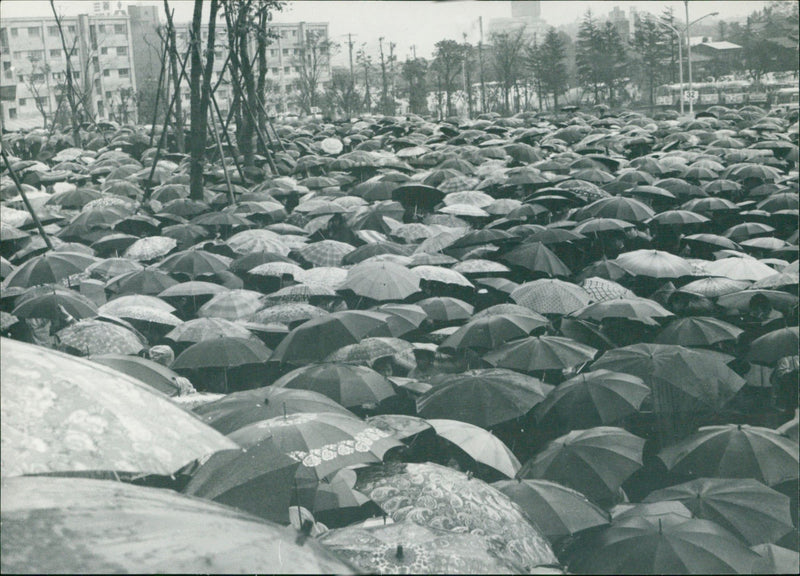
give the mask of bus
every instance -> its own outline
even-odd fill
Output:
[[[694,103],[694,108],[720,105],[735,107],[747,104],[751,104],[763,106],[773,101],[778,93],[782,94],[781,98],[791,98],[791,94],[797,93],[797,85],[789,82],[767,82],[757,85],[747,80],[727,80],[729,81],[693,83],[692,88],[697,94],[697,98]],[[655,104],[661,107],[676,107],[680,105],[681,89],[681,84],[670,84],[656,87]],[[683,89],[688,91],[688,85],[684,84]]]

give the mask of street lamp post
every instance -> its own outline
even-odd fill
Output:
[[[679,72],[680,94],[679,100],[680,106],[680,113],[682,117],[684,114],[684,88],[683,69],[682,46],[683,41],[680,32],[675,27],[657,18],[656,23],[660,24],[670,29],[676,36],[678,40],[678,50]]]
[[[709,17],[718,15],[718,12],[713,12],[700,17],[690,22],[688,8],[689,0],[684,0],[686,24],[686,33],[685,33],[687,44],[688,83],[688,91],[691,96],[692,92],[692,68],[691,45],[690,29],[691,25],[698,23],[699,21]],[[694,117],[693,106],[693,98],[689,98],[689,112],[690,116]]]

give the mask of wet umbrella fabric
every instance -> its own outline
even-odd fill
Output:
[[[358,407],[367,404],[376,404],[394,395],[394,390],[390,382],[379,373],[367,367],[340,363],[324,363],[304,366],[292,371],[275,381],[272,385],[277,388],[284,388],[302,390],[310,390],[322,394],[346,408]]]
[[[702,478],[656,491],[648,495],[644,502],[679,501],[689,508],[695,517],[715,522],[743,539],[750,545],[774,542],[792,530],[792,522],[789,497],[769,488],[754,479]]]
[[[554,482],[543,480],[518,479],[514,480],[502,480],[492,485],[518,504],[525,514],[539,526],[550,541],[557,541],[588,529],[609,524],[610,520],[608,513],[588,499],[581,493]]]
[[[236,447],[233,443],[172,404],[163,396],[142,382],[107,367],[40,347],[3,339],[2,390],[2,474],[6,476],[54,472],[100,471],[170,475],[189,462],[217,451]]]
[[[386,261],[379,262],[365,262],[356,265],[348,271],[346,279],[338,288],[352,290],[355,294],[379,301],[402,300],[419,291],[419,275],[403,266]]]
[[[423,573],[428,574],[513,574],[522,572],[522,568],[500,560],[492,552],[490,543],[484,536],[470,533],[460,533],[424,526],[408,521],[367,528],[352,526],[329,531],[320,537],[321,544],[355,565],[366,573],[385,574]]]
[[[594,348],[580,343],[568,338],[553,336],[541,336],[516,339],[505,343],[482,357],[493,366],[525,372],[544,370],[560,370],[591,361],[598,351]]]
[[[482,428],[468,423],[447,419],[428,419],[428,423],[433,427],[437,435],[453,443],[466,453],[477,462],[493,468],[508,477],[513,478],[522,466],[508,447],[500,440],[489,432]]]
[[[215,503],[180,495],[168,490],[140,487],[118,482],[73,478],[4,478],[2,485],[2,571],[35,574],[66,571],[80,573],[168,573],[215,573],[258,572],[267,567],[271,571],[283,573],[355,573],[354,569],[314,542],[298,543],[295,531],[262,521],[255,517]],[[175,546],[176,535],[180,535],[181,545]],[[62,552],[54,556],[54,546]]]
[[[387,465],[367,468],[359,471],[355,488],[368,496],[397,522],[410,521],[426,526],[459,533],[472,532],[485,535],[496,557],[519,567],[527,573],[542,565],[552,565],[558,562],[543,536],[524,516],[520,508],[497,490],[477,479],[457,471],[434,464],[393,463]]]
[[[505,369],[485,369],[436,377],[431,383],[435,386],[417,401],[417,410],[419,415],[426,418],[449,418],[488,428],[523,415],[544,399],[552,387],[543,383],[538,379]]]
[[[192,345],[181,353],[174,361],[171,366],[172,369],[229,368],[250,364],[258,364],[266,362],[270,358],[271,351],[258,340],[224,336],[214,339],[200,341]]]
[[[642,459],[644,440],[620,428],[612,427],[596,427],[585,430],[575,430],[551,442],[519,471],[519,477],[551,480],[581,492],[594,501],[604,501],[615,496],[617,491],[625,480],[642,466]]]
[[[798,444],[770,429],[746,425],[726,425],[701,427],[696,433],[677,443],[662,450],[658,456],[672,472],[679,475],[729,478],[753,478],[769,486],[798,479]]]
[[[63,329],[56,334],[61,344],[72,348],[85,355],[95,355],[112,353],[127,354],[138,354],[144,347],[143,343],[134,332],[122,326],[108,322],[99,320],[88,319],[82,320]]]
[[[101,364],[128,375],[152,387],[165,395],[173,397],[180,395],[181,389],[176,380],[180,376],[170,369],[152,360],[135,356],[119,354],[106,354],[88,357],[93,362]]]
[[[194,412],[199,415],[202,421],[222,433],[227,434],[253,423],[289,414],[309,412],[320,413],[330,412],[347,416],[354,416],[351,412],[324,395],[314,391],[285,388],[277,388],[270,386],[255,389],[231,393],[216,401],[195,408]]]

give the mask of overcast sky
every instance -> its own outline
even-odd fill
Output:
[[[283,12],[275,14],[275,22],[313,21],[328,22],[331,39],[342,44],[334,64],[347,62],[347,34],[352,33],[356,51],[362,43],[366,43],[368,52],[378,55],[378,38],[384,36],[384,50],[388,53],[388,41],[396,43],[395,53],[401,61],[410,55],[414,45],[418,57],[429,57],[437,41],[447,37],[461,41],[465,32],[469,41],[477,43],[479,36],[478,18],[483,17],[484,35],[492,18],[510,17],[511,1],[478,1],[458,0],[436,1],[303,1],[289,1]],[[542,1],[541,16],[549,25],[560,26],[578,20],[588,7],[599,16],[607,15],[616,5],[628,12],[630,6],[636,6],[638,10],[658,14],[667,6],[672,6],[677,16],[682,19],[684,14],[683,2],[679,0],[665,1]],[[764,6],[767,2],[738,0],[731,1],[693,0],[689,3],[690,18],[694,19],[710,12],[719,12],[719,19],[739,19]],[[1,0],[0,5],[0,18],[28,16],[45,16],[51,14],[49,2],[44,0]],[[89,0],[55,0],[56,8],[66,16],[90,11],[92,7]],[[193,0],[170,0],[178,22],[191,20]],[[139,3],[163,6],[162,2],[150,0]]]

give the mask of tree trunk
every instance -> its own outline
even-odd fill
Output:
[[[177,152],[185,153],[185,142],[183,116],[182,106],[180,94],[181,90],[180,83],[180,73],[178,63],[178,55],[176,37],[176,33],[172,19],[172,14],[170,10],[168,0],[164,0],[164,7],[168,24],[168,40],[170,67],[173,85],[173,90],[179,94],[175,102],[174,111],[175,124],[174,125]]]
[[[211,0],[209,12],[208,39],[205,68],[203,69],[201,49],[201,37],[203,0],[195,0],[190,40],[192,44],[191,55],[190,88],[191,92],[191,158],[190,181],[190,198],[202,201],[204,184],[203,173],[207,135],[207,122],[211,91],[210,77],[213,70],[216,16],[218,9],[218,0]]]
[[[264,128],[267,124],[266,109],[260,104],[266,102],[266,98],[267,50],[267,10],[262,10],[259,15],[259,30],[257,36],[258,78],[257,91],[259,103],[257,107],[258,111],[258,122]],[[258,149],[260,155],[267,156],[268,153],[259,140]]]
[[[244,96],[249,104],[249,110],[255,110],[258,108],[255,97],[256,93],[256,87],[252,69],[249,58],[248,35],[246,27],[241,23],[237,26],[239,54],[239,64],[242,81],[244,85]],[[250,167],[254,166],[254,146],[253,142],[255,133],[254,118],[248,113],[244,113],[243,118],[242,140],[239,145],[244,157],[244,165]]]

